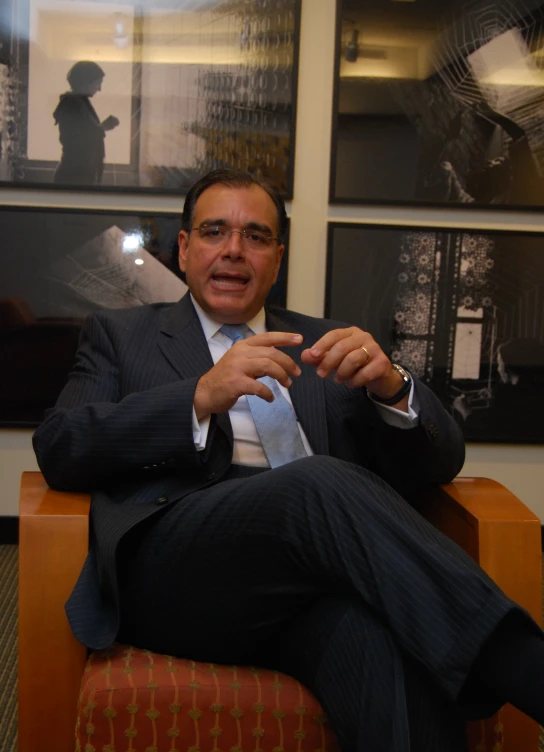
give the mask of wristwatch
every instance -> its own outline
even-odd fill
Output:
[[[412,384],[412,379],[410,374],[400,365],[395,363],[391,363],[392,368],[400,374],[403,380],[403,384],[397,393],[395,393],[392,397],[384,398],[372,393],[368,392],[369,396],[375,401],[386,406],[391,406],[397,403],[410,392]]]

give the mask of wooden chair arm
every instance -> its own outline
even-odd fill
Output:
[[[90,497],[85,494],[70,494],[52,491],[38,472],[25,472],[22,478],[20,504],[19,553],[19,752],[34,752],[45,747],[62,752],[72,752],[75,747],[75,720],[81,680],[86,659],[86,650],[72,635],[63,606],[75,584],[88,550],[88,540]]]
[[[87,651],[73,638],[64,611],[64,605],[77,579],[88,549],[88,519],[90,500],[87,494],[58,492],[49,489],[40,472],[23,473],[21,489],[19,558],[19,752],[34,752],[48,742],[48,747],[59,752],[73,752],[76,709]],[[504,487],[492,480],[459,478],[452,483],[430,490],[421,501],[420,510],[429,520],[466,550],[488,573],[507,594],[523,606],[540,622],[542,613],[541,527],[538,518]],[[538,725],[508,705],[502,716],[506,731],[503,752],[536,752],[538,748]]]
[[[431,490],[422,500],[420,510],[425,517],[472,556],[506,594],[526,609],[538,623],[542,624],[542,564],[541,521],[517,497],[496,481],[480,478],[458,478],[453,482]]]
[[[508,596],[525,608],[538,623],[542,624],[542,559],[541,522],[523,503],[503,486],[495,481],[479,478],[457,478],[454,482],[432,490],[422,500],[420,510],[430,521],[471,555]],[[539,748],[539,725],[510,705],[506,705],[501,712],[501,721],[504,728],[504,740],[502,752],[536,752]],[[482,736],[483,725],[470,724],[469,735],[474,742],[471,748],[490,750]]]

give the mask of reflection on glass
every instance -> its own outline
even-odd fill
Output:
[[[181,216],[176,214],[140,215],[118,213],[0,207],[0,225],[2,229],[2,253],[0,257],[0,425],[37,425],[43,418],[44,410],[53,405],[72,368],[82,321],[85,316],[106,308],[126,308],[154,303],[175,303],[188,291],[178,266],[178,236],[181,226]],[[269,294],[268,303],[282,305],[286,304],[288,256],[287,251],[283,256],[278,279]]]
[[[544,205],[544,132],[541,125],[544,113],[544,3],[540,0],[453,0],[447,3],[419,0],[415,2],[394,2],[339,0],[341,34],[337,50],[339,70],[336,122],[336,142],[333,147],[332,197],[337,201],[414,201],[490,205]]]

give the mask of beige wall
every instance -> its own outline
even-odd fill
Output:
[[[536,230],[544,230],[543,218],[535,213],[501,213],[478,211],[378,207],[328,206],[328,183],[332,106],[335,12],[335,0],[303,0],[295,174],[295,197],[289,208],[292,219],[291,233],[288,306],[310,315],[322,315],[324,298],[327,221],[334,220],[379,223]],[[463,475],[488,476],[503,482],[544,520],[544,446],[470,445]],[[0,499],[0,514],[16,514],[18,478],[22,469],[36,469],[30,442],[30,431],[0,431],[0,476],[2,480]],[[0,202],[42,204],[54,201],[59,205],[75,205],[99,208],[106,205],[101,196],[63,193],[46,194],[34,191],[7,191],[0,191]],[[179,198],[120,195],[107,197],[120,208],[170,211],[180,206]]]

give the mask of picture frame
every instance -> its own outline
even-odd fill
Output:
[[[181,214],[131,211],[101,211],[0,205],[0,223],[2,227],[3,250],[0,259],[0,427],[35,427],[42,421],[45,410],[53,406],[73,366],[82,323],[87,315],[105,308],[124,308],[149,304],[176,302],[188,291],[178,263],[178,235],[181,228]],[[287,295],[288,232],[278,280],[269,293],[267,303],[285,307]]]
[[[544,140],[540,125],[544,111],[544,77],[539,50],[544,46],[544,4],[538,0],[453,0],[447,3],[421,3],[337,0],[337,18],[330,184],[330,203],[441,206],[496,209],[521,208],[541,210],[544,205]]]
[[[542,443],[544,439],[544,409],[541,398],[544,385],[544,233],[395,226],[333,222],[329,224],[325,316],[358,326],[370,333],[392,361],[400,363],[431,388],[459,424],[467,441],[493,443]]]
[[[276,0],[273,4],[256,0],[186,0],[180,4],[150,0],[15,0],[0,9],[0,186],[138,193],[184,194],[197,179],[214,168],[231,167],[244,169],[275,186],[285,198],[292,198],[293,187],[297,78],[301,0]]]

